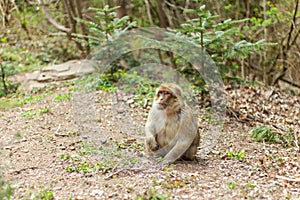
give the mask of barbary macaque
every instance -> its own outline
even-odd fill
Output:
[[[149,153],[157,157],[162,157],[162,164],[170,164],[181,158],[187,160],[193,160],[195,159],[200,138],[198,130],[198,125],[197,120],[193,114],[191,109],[184,100],[182,96],[182,90],[178,85],[171,83],[166,83],[159,86],[156,90],[152,107],[149,113],[145,128],[146,138],[146,148]]]

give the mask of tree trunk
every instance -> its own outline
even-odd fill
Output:
[[[158,8],[158,17],[160,22],[160,26],[163,28],[167,28],[168,26],[166,17],[163,9],[163,5],[161,1],[162,0],[156,0]]]

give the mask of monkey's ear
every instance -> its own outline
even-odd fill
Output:
[[[182,89],[178,86],[174,84],[172,84],[172,86],[170,88],[172,92],[175,96],[180,97],[182,96]]]
[[[176,93],[180,96],[182,96],[182,89],[179,87],[175,87]]]

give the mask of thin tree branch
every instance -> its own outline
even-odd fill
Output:
[[[299,0],[296,0],[296,5],[293,17],[293,19],[291,23],[290,31],[288,37],[286,49],[287,51],[290,50],[291,46],[290,42],[292,37],[292,34],[295,28],[296,22],[297,17],[296,19],[296,17],[298,12]]]
[[[68,1],[70,0],[62,0],[63,5],[67,13],[69,21],[69,26],[71,27],[70,29],[70,33],[74,33],[76,32],[76,28],[74,20],[74,11],[72,10],[72,6],[70,1],[71,1],[73,0]]]
[[[291,48],[294,42],[295,41],[290,42],[292,38],[292,34],[294,31],[296,23],[297,18],[296,17],[298,12],[299,0],[296,0],[296,4],[294,13],[290,28],[290,32],[289,30],[287,41],[285,45],[283,46],[282,50],[283,58],[281,59],[286,60],[287,58],[288,52]],[[279,76],[278,76],[272,81],[272,85],[274,85],[278,83],[278,80],[282,79],[285,75],[288,69],[284,62],[282,63],[284,63],[282,71]],[[280,52],[277,55],[276,60],[274,61],[275,65],[277,62],[278,57],[279,59]],[[297,34],[294,39],[298,37],[299,34]]]
[[[150,24],[153,28],[154,25],[151,14],[150,9],[150,5],[148,0],[145,0],[146,8],[149,21]]]
[[[300,88],[300,85],[289,80],[282,78],[280,78],[280,80],[294,87]]]
[[[57,29],[63,32],[69,33],[69,34],[71,33],[71,29],[59,24],[53,19],[46,8],[46,7],[43,0],[40,0],[40,4],[42,8],[43,12],[45,15],[48,21]]]

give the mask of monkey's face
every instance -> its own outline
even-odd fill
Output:
[[[169,104],[170,106],[174,101],[176,97],[174,96],[170,90],[166,89],[158,89],[155,96],[154,100],[158,109],[162,110],[167,108]]]

